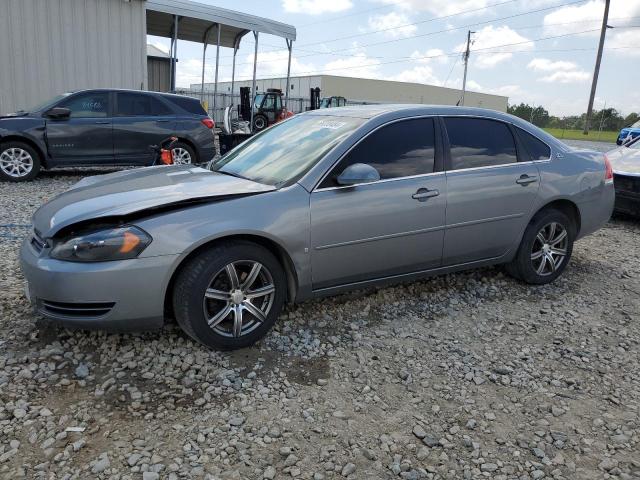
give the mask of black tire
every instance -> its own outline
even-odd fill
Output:
[[[536,214],[526,229],[515,257],[506,267],[507,272],[512,276],[526,283],[539,285],[551,283],[563,273],[571,257],[576,231],[575,222],[562,212],[554,209],[546,209]],[[561,236],[561,229],[566,232],[566,240],[552,243]],[[554,253],[554,251],[565,251],[564,256]],[[538,252],[542,252],[541,257],[533,258]],[[553,224],[557,224],[552,234],[551,228]],[[543,262],[542,273],[539,271]],[[543,243],[541,239],[550,240]],[[538,237],[539,232],[543,237]],[[548,239],[549,235],[554,238]]]
[[[180,271],[176,279],[173,290],[173,303],[176,320],[183,330],[192,338],[210,348],[226,350],[246,347],[256,342],[266,334],[277,320],[286,298],[286,278],[282,267],[274,255],[263,247],[247,241],[237,241],[232,243],[221,243],[205,250],[189,260]],[[260,297],[269,304],[266,316],[262,322],[248,310],[241,308],[243,321],[246,315],[246,333],[242,333],[242,325],[239,336],[234,336],[235,313],[231,310],[217,326],[210,327],[206,317],[217,317],[216,313],[235,306],[231,294],[227,300],[206,299],[205,294],[215,284],[217,291],[227,293],[227,289],[218,287],[216,283],[226,279],[231,283],[226,268],[230,264],[234,266],[240,285],[248,278],[247,273],[252,262],[260,264],[259,274],[272,281],[275,290],[272,295]],[[260,288],[248,288],[263,281],[258,276],[246,289],[250,294]],[[256,304],[263,314],[264,304],[259,306],[256,298]],[[242,306],[247,304],[243,294]],[[236,291],[230,286],[231,291]]]
[[[258,132],[263,130],[267,128],[268,126],[268,120],[266,116],[262,115],[255,115],[253,121],[253,127],[255,132]]]
[[[616,141],[616,145],[620,146],[623,143],[622,140],[618,139]]]
[[[199,160],[195,151],[189,144],[179,141],[172,146],[174,163],[193,164],[198,164]],[[181,151],[180,150],[186,151],[189,157],[189,162],[176,162],[176,153]]]
[[[26,143],[18,141],[9,141],[0,144],[0,180],[14,182],[32,181],[37,176],[41,168],[42,160],[40,154],[32,147]],[[15,176],[9,173],[4,168],[10,169],[9,164],[4,162],[8,162],[10,158],[14,158],[19,152],[24,152],[30,159],[30,169],[27,173],[23,171],[25,161],[29,160],[25,157],[20,162],[22,166],[19,170],[12,170],[16,172]]]

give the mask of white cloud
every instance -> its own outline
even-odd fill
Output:
[[[418,63],[422,63],[424,64],[433,62],[437,62],[445,65],[448,61],[448,55],[441,49],[436,48],[432,48],[425,51],[426,52],[415,51],[411,54],[411,58]]]
[[[576,33],[588,30],[595,30],[587,35],[598,36],[601,25],[604,8],[604,1],[600,0],[592,0],[583,4],[566,6],[553,11],[544,17],[544,31],[545,35],[560,35],[570,33]],[[627,25],[632,21],[631,17],[640,15],[640,0],[612,1],[609,13],[610,24],[617,25]]]
[[[409,17],[404,13],[391,12],[383,15],[378,15],[370,17],[368,21],[369,27],[373,30],[378,31],[383,30],[385,35],[394,38],[407,37],[413,34],[417,31],[417,27],[414,25],[409,25],[410,21]]]
[[[473,80],[467,80],[467,90],[483,93],[505,96],[510,96],[523,93],[521,87],[517,85],[506,85],[494,87],[486,87]]]
[[[546,83],[561,83],[565,84],[570,83],[579,83],[587,81],[590,77],[590,73],[580,70],[575,71],[558,71],[550,75],[540,78],[539,80]]]
[[[589,79],[591,74],[579,68],[577,64],[573,62],[560,60],[554,61],[544,58],[535,58],[528,63],[527,68],[534,71],[549,73],[549,74],[538,79],[540,81],[547,83],[580,83]]]
[[[367,56],[365,52],[358,52],[352,57],[336,59],[325,64],[321,70],[331,75],[338,75],[365,78],[381,78],[381,74],[379,68],[380,60],[374,59]]]
[[[286,51],[271,51],[267,52],[258,52],[257,71],[256,78],[268,78],[285,76],[287,71],[288,55]],[[294,52],[291,62],[291,75],[297,75],[316,70],[316,66],[312,63],[304,63],[297,59]],[[253,61],[254,55],[252,53],[247,55],[242,69],[239,73],[239,78],[252,78],[253,72]]]
[[[640,56],[640,32],[632,30],[626,30],[628,31],[614,32],[606,41],[605,48],[619,49],[612,52],[618,55],[626,57],[633,56]],[[620,48],[622,47],[633,47],[631,48]]]
[[[437,78],[434,74],[431,67],[427,65],[420,66],[417,66],[403,71],[393,76],[384,79],[406,82],[419,83],[433,85],[442,85],[442,81]]]
[[[575,63],[567,61],[554,61],[544,58],[536,58],[531,60],[527,66],[530,69],[536,71],[542,71],[573,70],[577,69],[577,65]]]
[[[492,25],[488,25],[475,33],[472,38],[473,42],[471,49],[471,56],[475,66],[479,68],[491,68],[509,59],[514,55],[510,52],[531,50],[534,46],[533,42],[505,25],[498,27]],[[456,51],[463,52],[466,47],[466,42],[460,44],[456,47]],[[501,51],[498,53],[483,53],[484,49],[494,49]]]
[[[352,8],[353,4],[351,0],[282,0],[283,9],[287,12],[294,13],[303,13],[313,15],[317,15],[330,12],[340,12]]]
[[[488,0],[400,0],[383,0],[387,3],[395,5],[408,11],[426,11],[439,16],[443,16],[468,12],[472,12],[469,14],[475,14],[474,10],[485,7],[489,4]]]

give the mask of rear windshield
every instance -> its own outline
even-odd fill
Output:
[[[207,113],[202,106],[199,100],[194,98],[189,97],[169,96],[164,97],[164,98],[175,105],[192,114],[206,116]]]

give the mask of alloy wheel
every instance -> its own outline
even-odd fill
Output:
[[[32,156],[24,149],[16,147],[12,147],[5,150],[0,153],[0,169],[7,175],[14,178],[19,178],[27,176],[32,171],[34,164]]]
[[[179,147],[172,149],[172,155],[174,164],[191,164],[192,162],[190,152],[183,148]]]
[[[531,259],[534,269],[538,275],[545,276],[551,275],[556,272],[565,260],[567,253],[568,243],[569,239],[567,230],[563,225],[557,222],[551,222],[543,227],[537,234],[532,246]]]
[[[240,337],[248,334],[265,322],[274,302],[276,289],[271,272],[259,262],[247,260],[231,262],[214,275],[205,292],[203,302],[204,314],[208,325],[216,333],[226,337]]]

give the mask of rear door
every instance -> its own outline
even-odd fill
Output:
[[[539,187],[539,173],[536,164],[518,149],[514,129],[506,123],[492,119],[469,117],[445,117],[443,122],[446,127],[445,141],[448,145],[446,160],[447,203],[443,261],[445,265],[454,265],[474,261],[499,257],[515,245],[525,227]]]
[[[66,98],[56,106],[70,109],[71,113],[67,119],[46,119],[46,137],[49,152],[55,165],[97,165],[113,163],[112,106],[111,92],[105,91],[95,91],[75,94]]]
[[[441,263],[445,210],[446,189],[444,172],[440,171],[438,134],[433,118],[417,118],[394,122],[378,128],[365,137],[348,152],[311,194],[310,207],[311,214],[312,274],[314,290],[425,270],[438,267]],[[345,168],[356,163],[367,163],[378,170],[381,181],[352,186],[339,186],[335,180]]]
[[[152,145],[159,145],[161,141],[174,134],[175,130],[176,119],[171,109],[155,96],[150,94],[133,92],[116,92],[116,103],[113,121],[114,153],[116,162],[120,164],[143,165],[150,165],[153,160]]]

